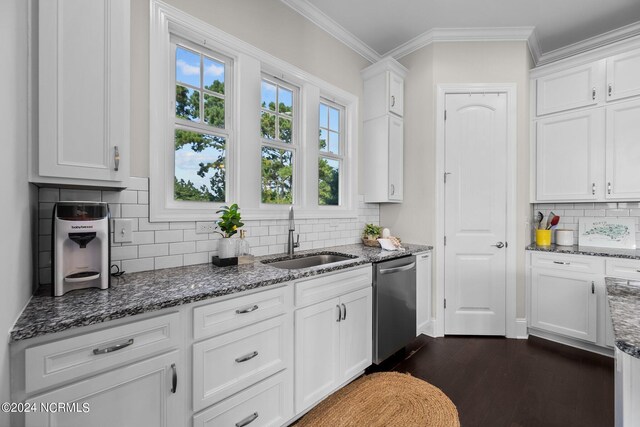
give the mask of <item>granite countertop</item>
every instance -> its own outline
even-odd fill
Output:
[[[235,293],[374,262],[382,261],[430,250],[431,246],[404,244],[406,252],[391,252],[356,244],[296,252],[296,256],[312,253],[339,253],[351,255],[356,258],[328,265],[295,270],[279,269],[259,261],[287,257],[283,254],[260,257],[252,264],[229,267],[217,267],[211,264],[206,264],[126,274],[119,278],[112,278],[111,286],[108,290],[89,289],[73,291],[61,297],[51,297],[51,286],[43,287],[31,299],[11,331],[10,338],[13,342],[69,329],[108,321]]]
[[[567,246],[552,245],[548,246],[539,246],[535,244],[532,244],[526,247],[526,250],[532,251],[549,252],[565,254],[569,254],[608,257],[630,259],[636,259],[640,260],[640,250],[618,249],[594,247],[578,246],[579,245]]]
[[[606,277],[606,291],[612,319],[615,339],[615,344],[618,349],[635,357],[640,359],[640,282]]]

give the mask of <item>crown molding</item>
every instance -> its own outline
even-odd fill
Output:
[[[300,14],[335,38],[372,63],[379,61],[382,57],[377,52],[320,10],[306,0],[280,0],[285,4]]]
[[[531,56],[535,67],[537,65],[542,55],[542,53],[537,35],[537,31],[534,26],[528,39],[528,45]]]
[[[486,41],[526,41],[528,42],[534,32],[534,27],[502,27],[490,28],[434,28],[408,41],[386,53],[384,56],[390,56],[396,59],[399,59],[415,51],[435,42],[445,42]]]
[[[536,62],[536,66],[544,65],[589,51],[627,39],[635,36],[640,35],[640,21],[637,22],[596,36],[595,36],[573,44],[542,54]]]

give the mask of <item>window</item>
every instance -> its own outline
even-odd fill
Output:
[[[340,188],[341,174],[344,156],[344,118],[344,108],[328,101],[322,100],[319,105],[319,133],[318,186],[318,204],[323,205],[336,206],[340,205]]]
[[[294,124],[297,117],[297,89],[271,77],[263,77],[261,83],[261,111],[260,120],[261,148],[261,202],[269,204],[290,204],[294,202],[293,198],[294,158],[297,147],[297,136]]]
[[[203,49],[198,49],[176,42],[174,59],[175,83],[174,170],[174,181],[173,196],[176,201],[214,202],[223,203],[227,198],[226,172],[227,156],[227,145],[229,138],[226,123],[227,119],[226,68],[230,60]]]

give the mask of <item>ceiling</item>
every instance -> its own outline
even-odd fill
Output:
[[[541,57],[548,53],[640,21],[640,0],[416,0],[282,0],[296,10],[306,9],[305,16],[313,15],[331,21],[351,38],[360,41],[378,55],[384,56],[400,46],[435,29],[460,28],[534,27],[538,53]],[[632,30],[640,33],[640,25],[635,25]],[[320,24],[318,19],[311,19]],[[616,33],[618,39],[623,37]]]

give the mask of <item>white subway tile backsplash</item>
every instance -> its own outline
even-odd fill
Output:
[[[53,188],[39,188],[39,245],[38,264],[41,283],[50,283],[51,235],[51,213],[55,202],[59,200],[73,200],[102,201],[109,203],[112,218],[126,218],[132,221],[132,242],[114,244],[112,231],[112,263],[128,273],[210,262],[211,256],[217,255],[218,241],[221,237],[218,233],[195,234],[196,221],[157,222],[151,223],[148,218],[148,178],[131,178],[128,188],[120,192],[92,190],[72,190]],[[359,196],[359,218],[320,219],[316,218],[297,219],[295,234],[300,234],[300,249],[320,249],[332,245],[356,243],[360,241],[361,230],[365,223],[379,223],[379,205],[363,203],[363,196]],[[288,221],[284,219],[245,221],[246,238],[255,256],[284,253],[288,237]]]
[[[142,271],[153,270],[154,268],[154,258],[139,258],[137,259],[123,260],[121,268],[126,272],[130,273]]]
[[[155,269],[160,269],[167,268],[178,267],[183,265],[183,255],[175,255],[171,256],[159,257],[155,258]]]
[[[165,256],[169,254],[169,243],[159,243],[161,244],[141,245],[139,247],[139,257],[141,258],[150,257]]]

